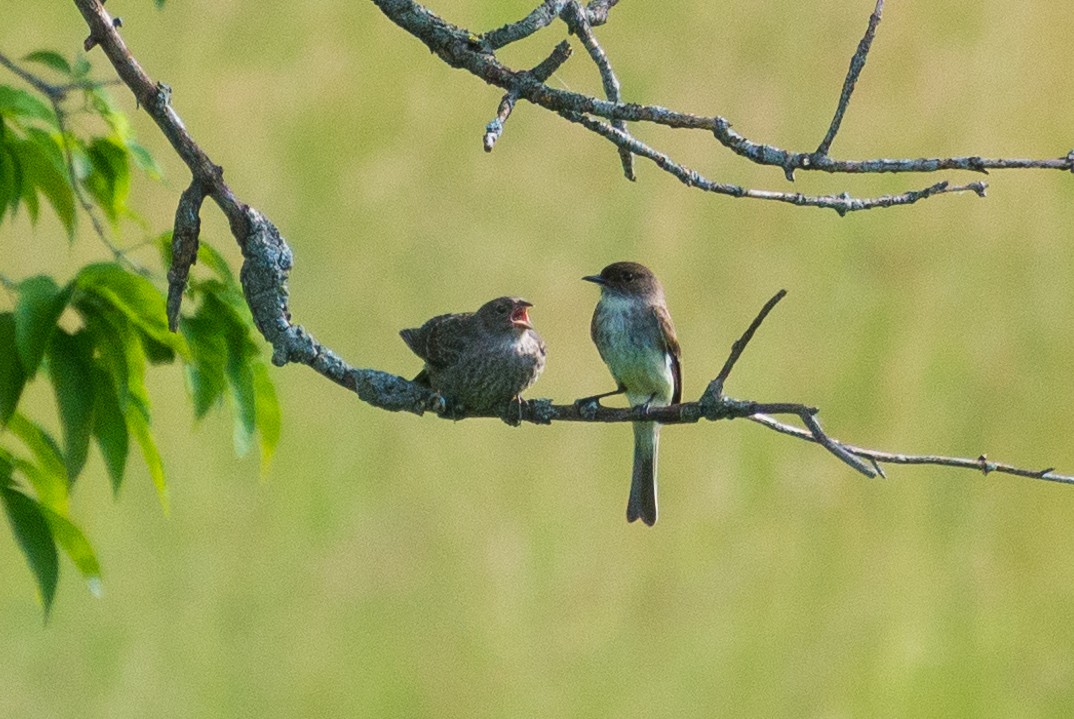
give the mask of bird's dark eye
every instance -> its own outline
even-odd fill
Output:
[[[622,278],[625,282],[629,282],[633,281],[635,277],[634,273],[628,271],[622,272]]]
[[[511,311],[509,307],[505,305],[502,305],[498,307],[498,312],[502,315],[507,314]]]

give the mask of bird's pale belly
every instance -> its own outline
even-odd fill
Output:
[[[599,351],[616,381],[626,388],[630,405],[642,404],[650,401],[657,405],[670,404],[674,389],[674,378],[671,367],[671,359],[662,346],[662,339],[657,335],[658,329],[654,322],[651,328],[652,336],[632,330],[626,316],[628,310],[621,310],[617,303],[606,303],[611,305],[604,308],[601,317],[600,329],[594,338]]]

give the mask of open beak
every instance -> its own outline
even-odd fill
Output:
[[[534,329],[528,316],[528,309],[534,305],[524,300],[516,303],[511,316],[513,326],[529,329]]]
[[[607,283],[601,276],[597,275],[592,275],[590,276],[584,276],[581,280],[592,282],[599,285],[603,286]]]

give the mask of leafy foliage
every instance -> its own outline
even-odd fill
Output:
[[[165,513],[168,508],[167,474],[152,426],[152,407],[145,380],[150,365],[181,363],[197,420],[227,400],[234,417],[234,446],[239,456],[248,452],[257,436],[264,472],[279,440],[280,409],[242,292],[224,259],[203,242],[198,255],[207,276],[192,275],[179,334],[168,331],[164,294],[151,279],[119,260],[86,264],[64,285],[44,274],[16,281],[0,276],[13,298],[12,310],[0,312],[0,498],[13,533],[33,573],[47,616],[58,584],[60,553],[74,564],[95,594],[99,591],[101,571],[93,548],[72,517],[70,496],[88,464],[91,445],[97,446],[114,493],[118,495],[125,477],[132,440],[138,446]],[[23,208],[36,224],[43,196],[71,240],[77,235],[77,207],[88,202],[97,207],[117,231],[122,219],[136,216],[127,205],[134,166],[157,178],[161,173],[149,153],[133,139],[126,117],[115,108],[101,87],[88,81],[89,64],[80,56],[71,61],[52,51],[38,51],[23,59],[54,72],[83,95],[85,111],[97,118],[108,133],[84,138],[69,131],[62,108],[27,91],[0,85],[0,219]],[[19,410],[25,384],[42,377],[52,386],[61,442],[40,423]],[[158,238],[166,264],[170,259],[170,232]]]
[[[153,178],[160,178],[160,170],[150,153],[134,139],[127,117],[116,108],[105,88],[89,79],[90,64],[80,55],[72,62],[52,51],[36,51],[23,59],[41,65],[60,77],[59,83],[53,86],[61,97],[78,92],[82,100],[81,113],[96,117],[107,132],[83,137],[70,131],[64,119],[68,113],[59,109],[59,100],[42,100],[28,90],[0,85],[0,221],[7,212],[15,213],[23,206],[33,222],[38,220],[41,196],[46,199],[72,241],[75,237],[77,216],[76,207],[82,193],[102,211],[115,229],[123,218],[138,216],[127,206],[132,180],[132,166],[139,168]]]

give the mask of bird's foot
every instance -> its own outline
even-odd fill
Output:
[[[510,400],[501,412],[500,417],[505,423],[513,427],[517,427],[521,425],[523,420],[524,401],[520,395]]]
[[[463,419],[466,415],[466,408],[460,403],[438,394],[439,404],[436,410],[438,416],[456,421]]]
[[[447,404],[445,399],[439,392],[433,391],[426,402],[426,409],[440,415],[444,414]]]
[[[639,411],[641,415],[646,416],[648,415],[651,407],[656,397],[656,393],[652,393],[649,397],[645,402],[640,405],[637,405]]]
[[[599,401],[606,397],[613,396],[624,393],[626,389],[619,387],[615,390],[582,398],[574,401],[573,405],[578,408],[579,412],[583,418],[588,419],[595,417],[596,413],[602,406]]]
[[[578,410],[580,415],[585,419],[590,420],[594,418],[597,412],[602,406],[600,402],[600,398],[607,395],[593,395],[595,396],[586,397],[575,400],[573,404]]]

